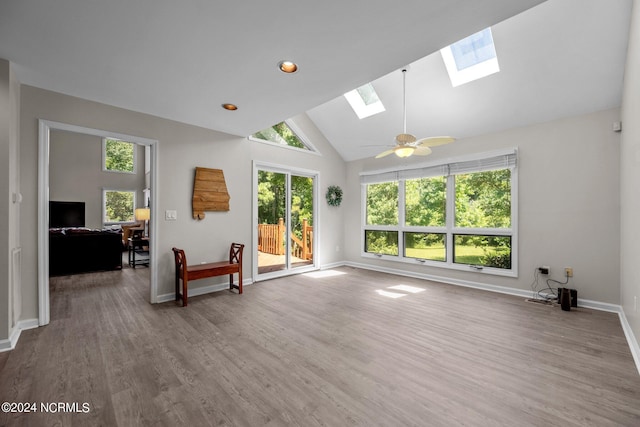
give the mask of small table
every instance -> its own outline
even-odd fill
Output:
[[[146,237],[128,237],[128,258],[129,266],[134,268],[138,265],[149,265],[149,251],[144,249],[149,246],[149,239]],[[136,255],[139,257],[136,259]]]

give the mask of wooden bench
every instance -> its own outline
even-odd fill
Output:
[[[175,283],[176,301],[182,298],[182,306],[187,306],[188,300],[188,281],[229,274],[229,289],[237,288],[239,294],[242,294],[242,257],[244,245],[237,243],[232,243],[229,252],[229,261],[225,261],[192,265],[188,265],[184,251],[175,247],[171,249],[173,250],[175,259]],[[233,274],[238,272],[238,285],[233,284]],[[180,294],[180,288],[179,283],[182,279],[182,294]]]

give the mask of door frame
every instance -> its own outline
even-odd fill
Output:
[[[39,119],[38,146],[38,292],[39,312],[38,321],[40,326],[47,325],[50,321],[49,268],[49,177],[50,131],[58,130],[84,134],[101,137],[111,137],[150,147],[150,189],[155,196],[151,198],[150,243],[150,303],[157,303],[157,264],[158,208],[158,193],[157,189],[158,165],[158,140],[79,126],[46,120]]]
[[[252,192],[252,276],[254,282],[301,273],[318,270],[320,265],[318,248],[320,239],[319,202],[320,175],[318,171],[300,168],[291,167],[272,163],[256,161],[253,161]],[[289,236],[291,232],[290,216],[291,206],[290,181],[290,175],[306,176],[314,179],[313,198],[314,198],[313,207],[313,264],[293,269],[287,267],[283,270],[260,274],[258,274],[258,170],[263,170],[278,173],[282,173],[287,175],[286,202],[287,224],[286,263],[289,266],[290,248]]]

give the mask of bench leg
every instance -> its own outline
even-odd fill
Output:
[[[229,275],[229,279],[230,281],[229,286],[229,290],[232,290],[233,288],[237,288],[239,292],[237,293],[241,294],[243,293],[242,282],[242,270],[240,269],[238,273],[238,285],[235,285],[233,281],[233,273]]]
[[[182,293],[182,299],[183,303],[182,306],[185,307],[187,306],[188,300],[188,281],[185,277],[183,280]]]
[[[179,286],[180,278],[178,274],[176,272],[175,283],[175,301],[178,301],[180,298],[180,293]]]

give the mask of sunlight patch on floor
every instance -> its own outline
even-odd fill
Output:
[[[395,286],[390,286],[386,288],[392,291],[382,290],[376,290],[376,293],[383,296],[395,299],[403,297],[412,294],[420,293],[425,291],[426,289],[418,287],[406,285],[393,285]]]
[[[391,292],[383,290],[376,290],[376,294],[377,292],[379,295],[395,299],[398,298],[404,297],[404,296],[408,295],[408,294],[393,292]]]
[[[391,289],[395,290],[404,291],[412,294],[417,293],[424,292],[425,290],[424,288],[414,287],[416,286],[402,285],[397,285],[389,287],[386,289]]]
[[[322,271],[318,271],[302,274],[306,277],[317,278],[321,278],[332,277],[347,274],[347,273],[339,271],[333,270],[324,270]]]

